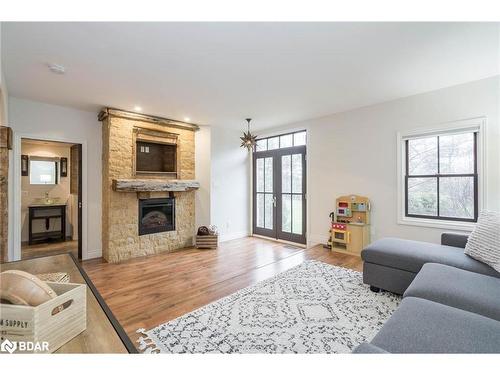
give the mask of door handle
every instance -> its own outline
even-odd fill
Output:
[[[273,206],[276,207],[276,196],[273,196]]]
[[[82,206],[82,202],[78,202],[78,208],[80,208],[81,210]]]

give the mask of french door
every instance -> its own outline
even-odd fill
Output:
[[[273,238],[304,244],[306,243],[306,145],[257,152],[253,153],[253,233]]]

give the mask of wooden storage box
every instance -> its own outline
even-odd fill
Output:
[[[48,282],[47,284],[57,293],[57,297],[40,305],[35,307],[4,304],[0,304],[0,331],[2,341],[7,339],[13,342],[28,342],[37,343],[41,346],[30,351],[21,351],[18,343],[16,352],[47,352],[51,353],[86,329],[86,285],[70,283],[56,283]],[[48,343],[48,350],[43,350],[44,342]],[[60,305],[64,307],[61,311]]]
[[[216,249],[218,246],[218,235],[197,235],[196,238],[196,248],[212,249]]]

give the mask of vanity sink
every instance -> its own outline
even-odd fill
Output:
[[[37,198],[33,201],[33,205],[42,206],[47,206],[64,204],[63,200],[60,198]]]

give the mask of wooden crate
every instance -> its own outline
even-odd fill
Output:
[[[86,285],[70,283],[56,283],[48,282],[47,284],[57,293],[57,297],[36,307],[5,304],[0,304],[0,329],[2,340],[8,339],[13,342],[30,342],[41,345],[44,341],[48,343],[48,351],[42,351],[51,353],[86,329]],[[32,352],[41,352],[36,347]],[[18,343],[16,352],[20,352]],[[63,311],[58,308],[64,306]]]
[[[196,238],[196,248],[203,249],[201,248],[208,249],[216,249],[218,246],[218,235],[197,235]]]

